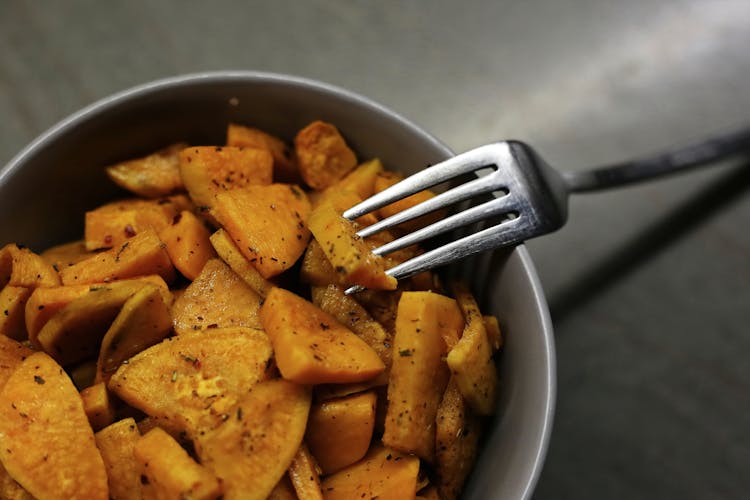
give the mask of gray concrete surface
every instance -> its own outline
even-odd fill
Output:
[[[518,138],[532,143],[554,166],[571,170],[626,158],[750,122],[750,2],[743,0],[603,1],[599,0],[449,1],[163,2],[42,2],[2,0],[0,10],[0,165],[45,128],[89,102],[134,84],[169,75],[212,69],[250,69],[276,71],[320,79],[368,95],[419,123],[458,151],[495,139]],[[750,350],[750,205],[748,172],[729,165],[643,186],[573,199],[569,226],[529,245],[555,313],[559,359],[559,399],[554,435],[536,498],[686,498],[746,498],[750,489],[750,364],[746,359]]]

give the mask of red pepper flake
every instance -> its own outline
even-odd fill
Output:
[[[112,235],[106,235],[103,240],[104,244],[107,245],[111,245],[113,239]]]
[[[124,232],[127,237],[132,237],[136,235],[137,234],[134,228],[129,224],[127,224],[124,229]]]

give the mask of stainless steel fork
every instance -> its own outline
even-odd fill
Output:
[[[500,219],[498,223],[452,241],[406,261],[386,271],[391,276],[400,279],[462,259],[476,253],[516,244],[561,228],[566,221],[569,194],[607,189],[650,179],[694,167],[712,164],[737,156],[750,159],[750,127],[683,147],[647,157],[581,172],[559,172],[548,166],[530,146],[518,141],[504,141],[481,146],[424,169],[344,212],[343,217],[352,220],[418,192],[468,174],[476,174],[475,178],[441,193],[426,201],[362,229],[357,234],[364,238],[425,214],[486,195],[492,195],[490,200],[470,207],[374,249],[375,254],[384,255],[444,233],[482,221]],[[352,287],[346,293],[351,293],[362,288]]]

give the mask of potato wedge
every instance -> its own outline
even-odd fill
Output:
[[[103,461],[94,441],[94,436],[83,408],[79,394],[66,374],[56,362],[45,353],[37,352],[27,357],[9,378],[0,393],[0,458],[7,472],[35,497],[49,499],[108,499],[107,477]]]
[[[231,500],[240,498],[250,500],[265,500],[288,469],[302,442],[310,406],[311,397],[309,388],[281,379],[275,379],[256,384],[240,398],[228,413],[228,418],[224,419],[214,427],[198,435],[194,441],[196,452],[202,463],[216,474],[224,486],[224,499]]]
[[[396,279],[386,274],[386,263],[383,258],[372,253],[365,241],[356,235],[356,227],[352,222],[342,217],[333,205],[329,203],[322,203],[311,212],[308,222],[310,230],[337,274],[342,283],[349,285],[360,285],[366,288],[381,290],[394,290],[397,286]]]
[[[129,160],[107,167],[106,172],[110,179],[120,186],[136,195],[146,198],[155,198],[164,197],[178,191],[185,190],[179,170],[179,152],[188,146],[184,143],[176,143],[144,157]]]
[[[92,290],[96,291],[105,288],[116,288],[122,286],[131,286],[130,282],[150,283],[160,288],[166,302],[171,295],[165,281],[158,274],[130,280],[123,280],[106,283],[60,286],[35,289],[28,300],[25,309],[25,321],[30,341],[38,347],[37,334],[50,318],[74,300],[87,294]]]
[[[43,326],[36,337],[36,343],[63,366],[68,366],[97,355],[101,341],[107,331],[127,300],[144,286],[143,282],[134,280],[110,285],[90,287],[90,291],[75,299],[52,316]]]
[[[304,254],[300,271],[300,280],[304,283],[314,286],[325,286],[331,284],[337,284],[341,281],[338,276],[319,243],[313,238],[309,243]]]
[[[133,198],[110,202],[85,213],[85,246],[88,251],[118,247],[134,236],[148,229],[152,229],[157,233],[170,224],[172,220],[179,212],[176,206],[167,199],[163,200],[146,200]]]
[[[34,351],[21,343],[5,336],[0,336],[0,390],[13,373],[27,357],[34,353]]]
[[[310,451],[325,474],[330,474],[350,465],[363,458],[370,446],[374,427],[377,396],[372,390],[342,398],[315,404],[311,407],[305,439]]]
[[[185,450],[168,434],[163,430],[156,427],[138,439],[133,447],[133,453],[140,475],[143,498],[166,499],[216,500],[221,496],[221,489],[219,481],[214,474],[191,458]]]
[[[98,283],[150,275],[159,275],[169,284],[175,279],[175,271],[163,244],[153,229],[149,228],[127,240],[118,246],[92,256],[60,271],[60,276],[64,285]]]
[[[270,278],[291,267],[303,253],[310,237],[307,221],[310,210],[310,204],[304,192],[295,185],[274,184],[267,186],[249,186],[245,189],[223,192],[217,195],[211,212],[229,234],[239,249],[264,278]]]
[[[272,182],[273,157],[267,150],[255,148],[201,146],[199,147],[189,147],[180,152],[180,170],[183,181],[193,202],[200,207],[213,207],[214,197],[219,193],[256,184],[266,185]]]
[[[81,240],[61,244],[48,248],[39,255],[52,266],[57,271],[61,270],[85,259],[91,256],[92,252],[86,249],[85,242]]]
[[[95,432],[113,423],[115,419],[115,409],[113,400],[111,398],[104,382],[100,382],[83,389],[80,393],[86,415],[92,428]]]
[[[489,415],[493,413],[495,404],[497,388],[497,371],[492,357],[493,353],[485,327],[483,318],[476,302],[466,286],[456,283],[453,288],[454,294],[465,319],[465,325],[459,341],[449,352],[447,356],[448,365],[464,398],[474,411],[481,415]]]
[[[330,186],[323,191],[319,200],[322,202],[332,193],[346,191],[353,191],[362,200],[366,199],[373,195],[375,191],[375,182],[376,178],[384,169],[382,163],[379,159],[375,158],[359,165],[336,183]]]
[[[453,377],[448,385],[438,408],[436,419],[436,461],[437,485],[442,498],[446,500],[455,500],[460,494],[464,483],[470,472],[476,456],[481,428],[481,422],[468,407],[461,394]]]
[[[96,444],[102,456],[107,472],[110,499],[115,500],[141,500],[141,490],[140,475],[133,454],[134,447],[140,436],[138,428],[133,418],[124,418],[104,428],[95,434]]]
[[[434,461],[435,443],[435,415],[450,374],[442,360],[444,351],[443,329],[460,331],[463,326],[463,318],[455,300],[432,292],[403,292],[398,305],[393,351],[393,360],[388,388],[388,405],[385,423],[385,430],[382,440],[385,445],[403,452],[412,453],[429,462]]]
[[[0,289],[0,334],[17,340],[24,340],[28,337],[25,322],[25,307],[32,290],[26,287],[10,286],[10,285]]]
[[[321,491],[320,478],[321,471],[317,463],[305,444],[303,442],[291,463],[288,471],[288,475],[293,485],[296,495],[299,500],[323,500],[323,496]]]
[[[186,277],[191,281],[196,278],[207,261],[211,258],[216,257],[216,253],[209,240],[210,232],[203,222],[190,211],[182,211],[173,218],[172,223],[161,230],[159,236],[166,246],[166,251],[175,267]]]
[[[226,416],[232,404],[258,382],[267,379],[272,351],[271,344],[263,331],[246,328],[228,328],[207,330],[169,338],[141,352],[120,367],[111,378],[108,387],[127,403],[143,411],[169,430],[184,431],[191,435],[203,428],[212,426]]]
[[[123,362],[143,350],[161,341],[172,331],[172,319],[168,305],[164,300],[163,293],[156,285],[146,284],[127,299],[102,339],[97,365],[96,382],[106,382]]]
[[[346,468],[324,478],[321,485],[325,500],[347,500],[363,498],[369,499],[376,498],[380,500],[406,500],[415,498],[419,468],[419,459],[412,455],[404,454],[380,445],[375,445],[362,460]]]
[[[180,335],[193,331],[204,330],[212,328],[241,327],[260,328],[258,313],[261,299],[257,293],[250,287],[220,259],[211,259],[206,264],[199,275],[175,301],[172,310],[174,331]]]
[[[264,149],[270,152],[273,158],[273,177],[275,182],[298,183],[301,179],[293,150],[281,139],[266,132],[256,128],[230,123],[227,129],[227,135],[226,146]]]
[[[295,150],[298,162],[300,174],[307,185],[316,190],[321,190],[333,184],[342,178],[357,166],[357,158],[335,126],[322,121],[315,121],[299,131],[294,140]]]
[[[283,377],[294,382],[305,384],[360,382],[374,378],[384,370],[385,366],[374,350],[347,328],[340,324],[331,316],[304,299],[284,289],[274,287],[268,295],[259,312],[261,322],[273,345],[278,367]]]
[[[210,241],[220,258],[252,288],[257,292],[260,297],[265,298],[270,289],[274,287],[273,283],[265,279],[249,261],[239,250],[227,232],[223,229],[219,229],[210,236]]]
[[[0,289],[8,285],[13,286],[30,288],[55,286],[60,284],[60,278],[56,270],[40,256],[27,248],[19,247],[11,242],[0,249]]]

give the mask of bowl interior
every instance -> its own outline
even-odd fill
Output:
[[[81,237],[84,212],[113,197],[124,195],[104,175],[102,166],[154,150],[172,142],[186,141],[192,144],[222,144],[227,123],[236,122],[261,128],[287,139],[312,120],[321,119],[336,124],[361,159],[379,156],[386,166],[408,174],[451,155],[449,149],[410,122],[379,105],[347,91],[316,82],[280,75],[246,72],[223,72],[177,77],[134,88],[98,102],[61,122],[27,147],[0,171],[0,246],[10,242],[22,243],[36,250]],[[481,303],[499,318],[507,341],[500,368],[502,395],[476,468],[470,478],[464,499],[529,498],[541,468],[549,436],[554,402],[554,352],[551,323],[533,265],[524,247],[496,254],[483,274]]]

